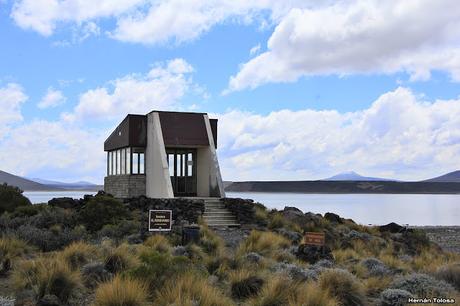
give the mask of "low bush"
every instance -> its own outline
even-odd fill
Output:
[[[24,217],[29,217],[34,216],[40,213],[46,209],[48,205],[44,204],[36,204],[32,205],[18,206],[11,214],[12,219],[13,218]]]
[[[290,241],[282,236],[272,232],[262,232],[253,230],[250,234],[240,245],[238,250],[238,254],[245,254],[251,252],[255,252],[264,255],[271,255],[275,251],[280,249],[287,248],[291,245]]]
[[[415,296],[447,296],[453,292],[454,288],[449,284],[442,280],[438,280],[428,275],[418,273],[414,273],[397,279],[389,286],[393,289],[398,289],[405,290],[411,293]]]
[[[167,238],[163,235],[153,235],[146,239],[144,243],[144,245],[160,253],[171,253],[172,251],[172,247]]]
[[[361,265],[364,266],[367,270],[369,275],[372,276],[383,276],[388,274],[391,272],[388,268],[383,262],[378,259],[374,258],[370,257],[372,258],[366,258],[361,261]]]
[[[50,229],[46,229],[38,228],[34,226],[30,225],[21,225],[16,231],[17,236],[23,240],[45,252],[57,250],[62,248],[79,239],[80,237],[70,229],[68,228],[61,229],[57,227]]]
[[[405,290],[397,289],[386,289],[381,293],[380,297],[379,306],[403,306],[407,305],[407,302],[409,298],[413,297],[411,293]]]
[[[365,298],[364,290],[362,286],[355,276],[349,272],[345,270],[337,269],[328,269],[321,274],[319,278],[319,285],[323,290],[327,290],[331,296],[335,297],[338,300],[344,305],[351,306],[367,305],[366,296]]]
[[[460,290],[460,263],[453,263],[455,264],[446,265],[439,268],[435,274],[436,278],[443,280],[447,282],[457,289],[459,292]]]
[[[123,221],[116,224],[108,224],[104,225],[100,231],[98,232],[98,236],[102,238],[103,237],[108,237],[119,241],[130,235],[136,234],[140,232],[141,226],[138,221],[127,220],[123,220]]]
[[[146,305],[147,299],[147,287],[139,281],[128,278],[122,278],[118,276],[106,283],[102,283],[97,289],[95,294],[94,305],[97,306],[117,306],[121,305],[126,306],[142,306]]]
[[[5,182],[4,184],[0,185],[0,215],[6,212],[13,212],[17,207],[24,206],[32,205],[29,199],[22,195],[23,191],[17,187],[7,185]]]
[[[58,255],[63,261],[67,263],[72,270],[78,269],[85,264],[96,257],[96,249],[95,247],[84,242],[75,242],[68,246],[63,250]]]
[[[89,200],[79,212],[79,219],[81,223],[85,225],[87,229],[93,232],[99,231],[104,225],[111,224],[117,224],[121,220],[128,216],[128,212],[125,206],[121,202],[110,196],[106,195],[96,195]]]
[[[136,267],[127,272],[129,276],[144,281],[149,287],[153,291],[162,286],[166,280],[173,278],[181,272],[185,272],[191,267],[190,262],[186,257],[178,256],[173,256],[155,251],[148,251],[140,254],[140,264]]]
[[[203,277],[194,273],[187,273],[180,276],[176,279],[170,280],[166,285],[166,286],[157,291],[156,298],[153,305],[162,306],[178,305],[185,306],[191,306],[195,305],[206,306],[229,306],[236,305],[218,289],[213,286]]]
[[[46,295],[54,295],[60,299],[61,303],[65,304],[80,285],[80,280],[79,273],[72,271],[66,263],[55,258],[39,258],[34,260],[24,261],[13,271],[13,283],[17,291],[24,290],[32,290],[37,301],[44,297]]]
[[[308,282],[301,285],[297,290],[296,294],[290,297],[288,304],[290,306],[297,306],[301,305],[310,306],[336,306],[341,305],[335,298],[331,297],[327,291],[323,290],[319,287],[317,283],[313,282]]]
[[[31,217],[28,221],[27,225],[31,225],[38,228],[45,229],[49,229],[55,226],[58,226],[62,228],[74,228],[77,224],[77,216],[74,210],[69,210],[53,207],[44,207],[39,213]]]

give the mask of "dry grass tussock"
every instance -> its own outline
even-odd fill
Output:
[[[136,253],[134,248],[126,244],[123,244],[113,249],[110,249],[104,259],[105,266],[108,271],[115,274],[136,266],[139,264],[139,259]]]
[[[267,256],[272,255],[276,251],[280,249],[288,248],[291,244],[289,240],[280,235],[273,232],[265,232],[257,231],[253,230],[247,238],[240,245],[237,251],[237,254],[240,255],[251,252],[256,252]]]
[[[288,278],[284,276],[280,275],[276,275],[269,278],[259,294],[255,297],[248,300],[247,305],[252,306],[262,306],[287,305],[292,297],[292,294],[296,292],[298,284],[294,283]]]
[[[366,305],[366,298],[363,286],[356,277],[349,272],[345,270],[337,269],[330,269],[325,271],[320,275],[319,280],[319,285],[321,289],[328,291],[330,295],[334,297],[338,300],[345,305],[355,306],[362,305]]]
[[[217,288],[211,285],[206,279],[199,275],[192,273],[187,273],[180,276],[176,279],[169,282],[157,292],[155,301],[152,305],[165,306],[175,305],[188,306],[198,305],[203,306],[231,306],[236,304],[231,299],[227,297]]]
[[[145,240],[144,245],[147,247],[152,248],[152,249],[161,253],[170,253],[172,249],[172,247],[168,240],[165,236],[160,234],[156,234],[151,236]]]
[[[45,258],[41,257],[36,259],[26,261],[22,261],[14,271],[12,277],[14,287],[18,291],[26,289],[33,291],[37,300],[48,294],[57,296],[64,304],[77,289],[81,287],[80,272],[72,271],[67,263],[58,257]]]
[[[307,282],[298,287],[295,295],[290,297],[288,304],[290,306],[296,306],[300,305],[307,306],[339,306],[340,304],[335,298],[330,295],[328,291],[321,289],[317,283],[313,282]]]
[[[78,270],[82,266],[92,260],[98,257],[97,247],[84,242],[74,242],[63,250],[59,252],[57,256],[66,263],[67,263],[72,270]]]
[[[388,276],[384,276],[386,277],[371,277],[365,280],[364,283],[364,289],[367,296],[376,297],[378,297],[382,291],[389,287],[389,286],[393,280],[393,279]]]
[[[146,305],[148,295],[147,294],[147,287],[139,281],[128,278],[124,278],[117,276],[108,282],[101,284],[97,289],[95,295],[94,306],[141,306]]]

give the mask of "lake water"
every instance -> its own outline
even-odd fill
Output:
[[[286,206],[294,206],[305,212],[321,213],[332,212],[346,218],[350,218],[361,224],[385,224],[391,222],[413,225],[460,225],[460,195],[409,194],[313,194],[279,193],[239,192],[226,192],[227,197],[249,198],[261,203],[270,208],[282,209]],[[65,197],[82,198],[84,194],[94,194],[94,192],[84,191],[64,191],[60,192],[23,192],[33,203],[45,203],[53,197]]]

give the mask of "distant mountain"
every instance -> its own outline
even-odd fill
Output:
[[[6,183],[12,186],[16,186],[25,191],[46,191],[61,190],[60,188],[54,187],[49,186],[32,181],[6,172],[0,170],[0,182],[1,184]]]
[[[460,182],[460,170],[456,170],[458,171],[454,171],[431,179],[425,180],[425,182]]]
[[[50,186],[67,189],[75,189],[96,188],[99,186],[90,182],[82,181],[68,183],[51,180],[42,179],[38,178],[26,178],[28,179],[44,185]]]
[[[349,171],[351,172],[344,172],[322,180],[325,181],[394,181],[394,180],[372,177],[366,177],[359,174],[353,171]]]

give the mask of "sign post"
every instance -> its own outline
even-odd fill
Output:
[[[172,225],[172,210],[149,210],[149,230],[150,232],[155,231],[171,231]]]
[[[323,232],[306,232],[304,238],[304,240],[305,244],[310,245],[320,246],[324,246],[325,242],[325,233]]]

